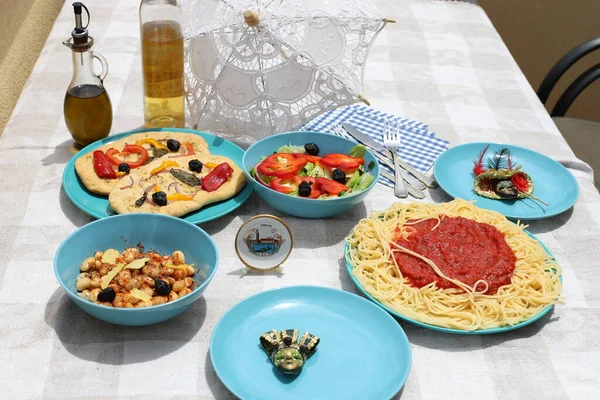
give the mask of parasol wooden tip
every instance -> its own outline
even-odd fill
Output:
[[[256,27],[259,23],[259,18],[257,12],[253,10],[248,10],[244,12],[244,19],[247,25],[251,27]]]
[[[367,105],[367,106],[371,106],[371,105],[370,101],[361,95],[359,95],[361,94],[357,95],[357,98]]]
[[[396,20],[387,18],[384,18],[383,21],[385,23],[396,23]]]

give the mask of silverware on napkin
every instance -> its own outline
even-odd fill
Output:
[[[426,188],[423,184],[407,174],[400,171],[402,177],[406,185],[405,186],[408,193],[412,196],[419,199],[425,198],[425,194],[422,190]],[[353,138],[346,130],[338,125],[333,125],[329,129],[340,136],[348,138]],[[371,149],[372,153],[378,160],[394,169],[394,165],[380,153]],[[380,168],[380,174],[389,180],[393,182],[395,181],[395,176]],[[366,146],[369,147],[366,143],[361,143]]]
[[[391,168],[394,168],[394,164],[389,150],[382,145],[378,143],[368,136],[352,125],[347,123],[343,123],[342,126],[348,133],[352,137],[366,146],[375,152],[380,154],[386,160],[381,162],[383,162]],[[405,170],[411,174],[421,182],[430,188],[434,188],[438,186],[437,182],[433,179],[425,175],[408,164],[398,156],[397,161],[401,168]]]

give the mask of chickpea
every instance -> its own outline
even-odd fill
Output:
[[[128,248],[123,251],[122,256],[123,254],[123,260],[125,263],[129,263],[135,260],[139,255],[139,251],[135,248]]]
[[[98,271],[101,276],[105,276],[107,273],[108,275],[108,273],[110,269],[108,267],[102,266]]]
[[[103,263],[99,260],[96,260],[94,263],[94,267],[95,269],[99,269],[101,268]]]
[[[135,306],[133,304],[129,303],[125,303],[124,308],[135,308]]]
[[[186,268],[188,275],[189,276],[193,276],[195,273],[195,268],[190,265],[189,264]]]
[[[155,295],[154,294],[154,290],[150,287],[146,285],[143,285],[140,290],[151,296]]]
[[[168,300],[169,299],[165,296],[156,296],[152,298],[152,305],[157,305],[166,303]]]
[[[150,301],[145,302],[139,301],[135,306],[135,308],[140,308],[152,306],[154,304]]]
[[[184,289],[179,292],[178,293],[179,297],[182,297],[192,292],[193,291],[189,288],[186,288]]]
[[[91,280],[90,287],[95,288],[100,288],[101,286],[101,279],[102,278],[98,277]]]
[[[175,291],[171,291],[168,296],[169,300],[169,301],[173,301],[178,299],[179,297],[179,296]]]
[[[180,269],[176,269],[172,275],[174,279],[179,280],[183,279],[187,277],[187,270],[182,268]]]
[[[187,276],[184,280],[185,286],[187,288],[191,288],[194,283],[194,280],[192,278],[188,277]]]
[[[79,291],[83,291],[84,289],[88,289],[91,285],[91,279],[86,277],[76,281],[76,289]]]
[[[142,284],[141,280],[137,278],[132,278],[125,286],[126,289],[128,290],[137,289],[141,288]]]
[[[96,251],[94,255],[95,259],[97,259],[98,260],[102,258],[103,254],[103,252],[99,251],[97,253]]]
[[[86,258],[82,263],[80,267],[80,270],[83,272],[89,271],[93,266],[95,261],[94,257],[88,257],[90,258]]]
[[[93,302],[97,302],[98,301],[97,297],[101,290],[100,288],[94,288],[96,289],[92,289],[89,294],[89,300]]]
[[[175,284],[176,280],[173,278],[169,276],[159,276],[158,279],[160,279],[164,281],[170,285],[171,286],[173,286]]]
[[[149,277],[154,279],[154,278],[158,277],[161,271],[160,266],[161,265],[147,265],[142,268],[142,272],[149,276]]]
[[[86,290],[86,291],[78,293],[76,294],[80,297],[86,300],[89,300],[89,290]]]
[[[101,305],[111,307],[113,307],[113,304],[109,302],[101,302],[97,301],[94,303]]]
[[[76,281],[78,281],[84,278],[90,278],[90,274],[86,272],[83,272],[79,274],[78,275],[76,279]]]
[[[155,280],[152,278],[148,276],[143,276],[141,279],[143,284],[146,286],[148,286],[150,288],[154,288],[155,286]]]
[[[185,283],[185,281],[181,280],[177,280],[172,286],[172,291],[179,293],[182,290],[186,288]]]
[[[140,300],[129,293],[127,293],[126,295],[125,293],[124,299],[125,303],[131,304],[133,305],[139,302]]]
[[[113,303],[115,307],[124,308],[126,303],[125,300],[125,296],[123,293],[119,292],[117,292],[114,301],[113,299]]]
[[[165,276],[172,276],[175,271],[175,269],[170,267],[163,267],[161,271],[161,274]]]
[[[129,270],[125,269],[121,271],[120,271],[118,275],[117,276],[118,284],[124,287],[130,282],[131,278],[131,274]]]
[[[185,257],[182,251],[177,250],[172,253],[173,263],[176,265],[180,265],[185,264]]]
[[[112,284],[109,284],[109,288],[110,286],[114,291],[117,295],[118,294],[122,291],[121,290],[120,286],[114,283],[110,283]]]

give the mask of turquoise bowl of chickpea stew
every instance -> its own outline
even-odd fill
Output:
[[[64,240],[59,247],[54,260],[55,275],[69,297],[82,309],[94,317],[113,324],[139,326],[165,321],[182,313],[198,300],[214,276],[219,262],[218,250],[209,235],[199,227],[182,219],[156,214],[125,214],[98,220],[81,227]]]

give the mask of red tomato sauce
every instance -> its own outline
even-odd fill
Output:
[[[432,219],[416,223],[412,226],[416,231],[409,236],[407,240],[399,237],[395,240],[397,244],[433,261],[446,276],[458,280],[471,287],[479,280],[484,280],[489,284],[487,294],[494,294],[499,287],[510,283],[515,268],[516,256],[507,243],[503,234],[494,226],[461,217],[445,217],[434,231],[430,230],[436,225],[437,220]],[[456,287],[453,283],[437,275],[435,271],[426,263],[422,260],[409,254],[395,252],[394,256],[402,274],[410,280],[411,285],[419,288],[435,281],[438,288],[452,288]],[[482,286],[478,286],[478,290],[482,290]]]

